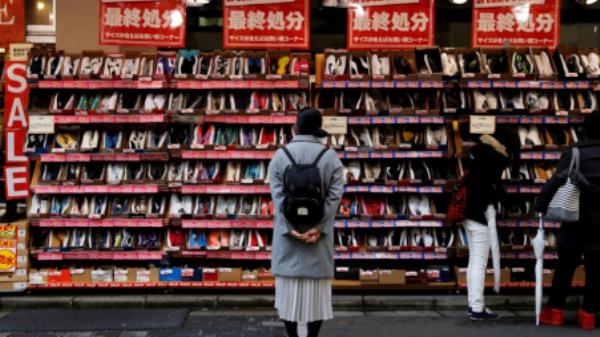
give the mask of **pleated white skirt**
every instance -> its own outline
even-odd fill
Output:
[[[291,278],[281,277],[276,277],[275,288],[275,307],[281,320],[295,322],[309,322],[329,320],[333,318],[332,299],[332,287],[330,279]]]

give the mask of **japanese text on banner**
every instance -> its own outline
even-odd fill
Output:
[[[399,49],[420,46],[429,46],[434,44],[434,2],[429,0],[418,0],[414,1],[400,1],[396,4],[386,5],[373,1],[353,2],[348,10],[348,49],[370,49],[374,48],[385,49]]]
[[[474,47],[501,47],[508,43],[512,47],[548,47],[553,48],[558,45],[560,20],[559,16],[560,4],[557,0],[540,0],[531,3],[521,5],[499,4],[494,4],[484,1],[475,4],[473,10],[472,43]],[[513,3],[517,0],[510,1],[506,0],[507,3]]]
[[[146,1],[129,2],[125,1],[109,1],[103,0],[101,9],[100,28],[100,44],[141,45],[165,47],[183,47],[185,43],[185,8],[180,0]]]
[[[278,48],[309,49],[309,26],[310,22],[309,11],[309,1],[305,0],[269,1],[224,1],[224,25],[223,44],[225,48]]]

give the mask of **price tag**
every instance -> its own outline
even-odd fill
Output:
[[[496,129],[496,116],[476,116],[472,115],[474,116],[470,116],[470,134],[493,134]]]
[[[328,116],[324,116],[323,119],[323,129],[330,134],[337,135],[344,135],[348,133],[348,117]]]
[[[53,116],[41,115],[29,115],[29,125],[28,134],[55,134],[55,125]]]

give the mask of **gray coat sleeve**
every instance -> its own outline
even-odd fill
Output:
[[[334,230],[334,224],[335,220],[344,190],[343,165],[337,156],[334,151],[332,156],[330,155],[331,159],[329,160],[332,166],[331,169],[331,177],[329,183],[329,188],[325,198],[324,217],[320,224],[316,228],[322,233],[332,235]]]
[[[268,169],[270,173],[270,178],[269,176],[272,199],[275,207],[275,212],[276,216],[280,216],[280,214],[283,214],[282,209],[283,202],[284,200],[283,173],[285,169],[282,164],[283,159],[280,150],[278,150],[271,161]],[[275,226],[281,226],[281,234],[286,235],[290,233],[292,229],[287,225],[287,221],[275,221]]]

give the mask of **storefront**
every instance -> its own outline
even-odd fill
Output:
[[[336,291],[451,292],[464,288],[469,241],[461,225],[447,220],[448,201],[464,173],[465,149],[476,134],[503,123],[518,128],[522,147],[520,170],[502,176],[507,200],[498,206],[503,288],[533,288],[535,256],[530,243],[540,223],[533,206],[542,186],[554,172],[562,151],[582,137],[580,127],[586,115],[597,111],[600,71],[598,17],[600,5],[557,0],[453,1],[412,0],[390,1],[258,1],[249,0],[199,1],[114,1],[23,1],[22,38],[7,42],[35,42],[26,59],[5,61],[4,188],[11,220],[0,232],[0,290],[65,292],[76,289],[146,289],[271,291],[273,284],[270,266],[273,207],[270,197],[268,163],[274,152],[292,138],[295,113],[308,106],[322,110],[331,133],[324,142],[335,149],[345,165],[346,192],[335,223]],[[545,283],[550,283],[556,252],[556,223],[546,222],[547,236]],[[584,281],[580,270],[573,281],[579,286]]]

